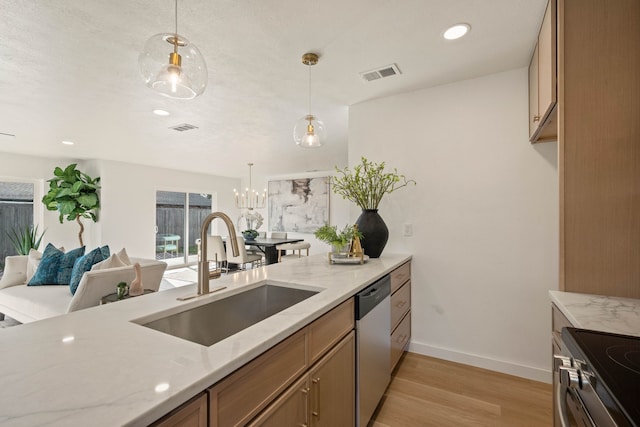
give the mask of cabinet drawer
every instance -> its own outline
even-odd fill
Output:
[[[391,371],[394,369],[409,342],[411,334],[411,312],[409,311],[402,320],[391,336]]]
[[[209,389],[210,409],[210,425],[214,427],[244,425],[252,418],[307,369],[306,360],[306,328],[305,328],[269,350]]]
[[[391,283],[391,293],[393,293],[408,280],[411,276],[411,262],[408,262],[397,268],[390,273]]]
[[[333,346],[337,343],[354,328],[355,317],[354,310],[354,299],[351,298],[310,324],[308,328],[309,358],[309,365],[311,365],[317,360]]]
[[[391,297],[391,331],[393,331],[406,313],[407,313],[411,306],[411,281],[409,280],[394,293]]]
[[[573,326],[571,323],[557,307],[552,303],[552,334],[554,339],[559,343],[560,341],[561,329],[564,327],[569,327]]]

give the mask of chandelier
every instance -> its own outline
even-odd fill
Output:
[[[239,193],[236,189],[232,190],[234,191],[236,207],[240,209],[249,209],[247,210],[260,209],[265,208],[265,204],[267,195],[267,191],[265,188],[261,196],[256,190],[252,188],[252,180],[251,169],[254,163],[248,163],[249,169],[249,185],[243,193]]]

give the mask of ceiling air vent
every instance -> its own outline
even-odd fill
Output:
[[[372,70],[360,73],[363,79],[368,82],[379,79],[393,76],[401,74],[401,73],[396,64],[389,65]]]
[[[180,132],[182,132],[190,130],[196,129],[199,127],[189,124],[185,123],[183,124],[182,124],[171,127],[169,128]]]

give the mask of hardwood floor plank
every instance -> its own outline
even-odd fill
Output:
[[[402,359],[376,412],[371,426],[376,427],[435,426],[444,427],[470,427],[485,426],[508,427],[548,427],[552,425],[552,385],[487,370],[411,353],[407,353]]]

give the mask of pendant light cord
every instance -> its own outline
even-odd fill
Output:
[[[308,114],[311,115],[311,64],[309,64],[308,67],[309,74],[308,101]]]
[[[178,4],[177,6],[178,0],[175,0],[175,36],[177,39],[178,35]]]

